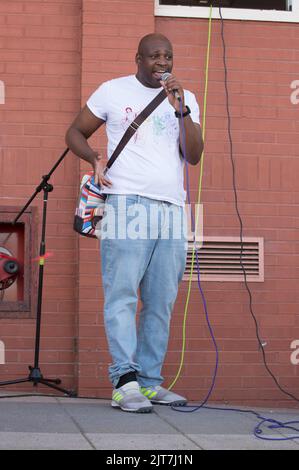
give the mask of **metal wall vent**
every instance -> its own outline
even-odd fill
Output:
[[[243,264],[246,274],[247,281],[264,282],[264,243],[263,238],[259,238],[243,237],[242,251],[242,264],[240,262],[241,250],[241,243],[240,238],[234,237],[204,237],[204,241],[197,242],[200,277],[201,281],[244,281],[244,275],[242,265]],[[187,262],[183,280],[189,280],[192,266],[193,241],[191,239],[188,244]],[[197,281],[196,257],[194,260],[192,275],[192,280]]]

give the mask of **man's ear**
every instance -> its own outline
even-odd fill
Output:
[[[141,60],[141,55],[138,53],[136,53],[135,60],[135,62],[137,65],[140,64]]]

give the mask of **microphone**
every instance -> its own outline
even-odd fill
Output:
[[[161,81],[167,82],[165,81],[167,81],[170,76],[171,78],[171,74],[167,72],[166,72],[164,73],[163,73],[161,77]],[[173,93],[174,97],[180,101],[181,101],[181,96],[179,95],[178,90],[174,90],[176,89],[172,90],[172,95]]]

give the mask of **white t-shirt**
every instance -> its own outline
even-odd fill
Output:
[[[142,124],[138,130],[129,141],[121,153],[108,171],[107,176],[112,183],[112,187],[103,189],[106,194],[134,194],[168,202],[183,206],[186,194],[184,190],[184,162],[179,152],[179,120],[175,117],[173,108],[166,98]],[[108,157],[109,159],[128,126],[159,92],[162,88],[151,88],[143,86],[134,75],[130,75],[105,82],[91,95],[87,102],[87,106],[96,117],[106,121],[106,130],[108,138]],[[199,108],[194,94],[184,89],[185,101],[191,111],[191,117],[194,122],[199,123]]]

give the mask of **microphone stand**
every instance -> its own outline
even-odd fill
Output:
[[[47,212],[48,194],[53,191],[53,185],[48,182],[52,174],[56,169],[70,150],[67,148],[50,171],[49,173],[43,176],[41,182],[29,200],[12,223],[15,224],[38,194],[43,191],[44,195],[43,202],[42,232],[40,245],[38,295],[37,300],[36,328],[34,362],[34,366],[29,366],[29,370],[30,372],[27,378],[17,379],[16,380],[0,382],[0,386],[29,382],[33,382],[33,386],[38,386],[38,384],[42,384],[59,391],[71,397],[75,397],[76,393],[57,386],[61,384],[61,380],[57,378],[55,379],[44,378],[41,372],[39,365],[40,341],[41,320],[42,308],[43,281],[44,271],[44,256],[46,252],[46,218]]]

